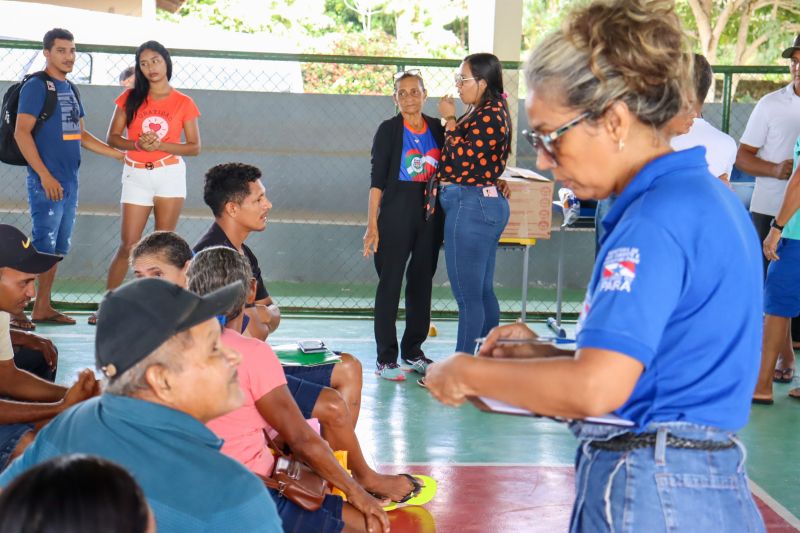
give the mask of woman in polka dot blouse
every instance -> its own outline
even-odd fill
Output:
[[[498,178],[503,173],[511,146],[512,128],[502,81],[502,69],[498,58],[490,53],[467,55],[458,70],[455,81],[462,102],[468,106],[466,113],[459,118],[455,117],[455,105],[452,98],[443,98],[439,104],[439,110],[446,124],[445,141],[438,170],[438,201],[445,214],[445,256],[451,287],[459,309],[459,321],[456,350],[473,353],[476,338],[485,335],[499,323],[499,306],[493,288],[496,247],[510,215],[506,193],[499,188]]]

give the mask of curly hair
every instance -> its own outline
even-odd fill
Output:
[[[233,283],[238,282],[242,283],[243,289],[231,308],[226,314],[227,320],[232,320],[239,316],[246,302],[252,276],[252,270],[248,259],[241,253],[231,248],[223,246],[213,246],[200,251],[191,262],[187,275],[189,279],[189,289],[200,295],[204,295]]]
[[[672,0],[598,0],[571,13],[561,29],[547,36],[532,52],[525,67],[525,76],[529,89],[558,96],[567,107],[587,111],[594,120],[602,115],[614,101],[623,101],[640,121],[659,129],[689,103],[695,92],[693,85],[693,57],[688,51],[687,41]]]
[[[220,217],[223,213],[225,204],[229,202],[240,204],[250,194],[249,184],[260,179],[262,175],[261,171],[257,167],[243,163],[234,162],[217,165],[208,170],[205,175],[204,189],[203,194],[204,201],[212,211],[215,217]]]

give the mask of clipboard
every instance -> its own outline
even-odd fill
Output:
[[[557,422],[568,423],[574,420],[558,417],[549,417],[497,400],[480,396],[468,396],[467,398],[475,407],[484,412],[498,414],[538,418],[549,418]],[[621,418],[613,414],[609,414],[596,417],[588,417],[577,421],[593,424],[611,425],[621,427],[632,428],[636,427],[635,423]]]
[[[278,358],[282,366],[303,366],[307,367],[338,363],[341,362],[341,357],[328,349],[319,352],[305,353],[299,349],[297,343],[291,344],[273,346],[273,350]]]

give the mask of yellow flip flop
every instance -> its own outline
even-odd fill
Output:
[[[429,503],[435,496],[437,492],[437,483],[432,477],[417,474],[413,475],[404,473],[402,475],[409,479],[413,485],[412,491],[401,500],[393,502],[382,508],[386,511],[390,511],[400,507],[411,506],[420,506]]]

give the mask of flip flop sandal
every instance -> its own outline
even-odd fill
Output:
[[[44,318],[36,319],[31,320],[35,323],[45,323],[61,325],[73,325],[77,322],[70,317],[64,314],[60,313],[55,314]]]
[[[90,325],[97,325],[98,318],[96,313],[91,313],[87,319],[87,323]]]
[[[771,405],[775,404],[773,399],[768,399],[752,398],[751,403],[755,405]]]
[[[795,372],[795,367],[788,367],[788,368],[775,369],[774,376],[778,375],[781,377],[773,377],[773,382],[782,383],[789,383],[793,380]]]
[[[416,474],[414,475],[403,473],[401,475],[406,477],[413,485],[413,489],[401,500],[393,502],[382,508],[386,511],[390,511],[400,507],[411,506],[419,506],[427,504],[435,497],[437,490],[437,484],[435,480],[428,476]]]
[[[800,388],[794,388],[789,391],[788,396],[796,400],[800,400]]]
[[[418,378],[417,383],[420,387],[427,388],[427,386],[425,382],[425,378],[423,377],[419,379]]]
[[[16,318],[12,317],[10,321],[10,326],[13,328],[24,331],[33,331],[36,329],[36,325],[32,321],[26,317],[24,319]]]

